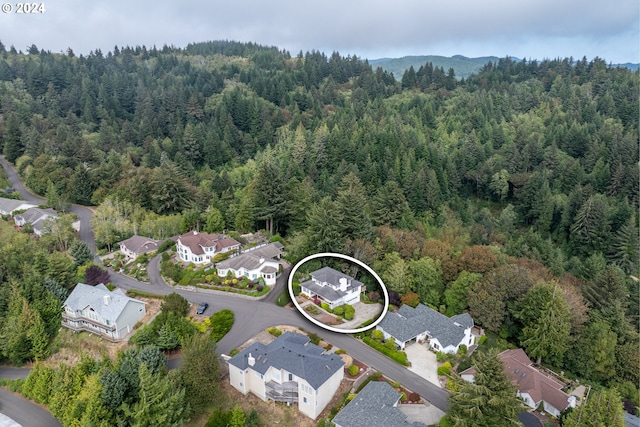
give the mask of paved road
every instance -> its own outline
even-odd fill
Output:
[[[92,252],[96,254],[96,246],[94,233],[91,229],[90,224],[93,212],[86,207],[78,205],[70,205],[69,212],[77,214],[80,224],[80,229],[78,237],[83,241],[87,243]],[[4,156],[0,156],[0,163],[4,169],[13,188],[20,193],[23,200],[37,204],[46,204],[46,199],[36,195],[29,191],[22,183],[16,171],[10,163],[6,160]]]
[[[226,308],[233,310],[235,319],[232,329],[217,345],[218,353],[227,354],[266,328],[278,325],[289,325],[303,328],[307,331],[316,333],[339,348],[346,350],[348,354],[381,372],[393,380],[401,382],[405,387],[419,394],[435,406],[446,412],[449,406],[447,399],[448,392],[430,383],[348,334],[330,332],[311,323],[295,309],[280,308],[267,300],[259,301],[248,301],[232,295],[223,295],[177,290],[175,291],[193,303],[208,302],[211,313]],[[111,283],[125,289],[137,289],[164,295],[173,292],[173,288],[163,285],[141,282],[115,272],[111,277]],[[180,362],[176,360],[171,362],[170,367],[177,367]],[[150,265],[149,270],[150,278],[153,270]]]
[[[8,416],[18,423],[25,427],[35,426],[40,427],[59,427],[63,425],[48,412],[44,409],[20,397],[15,395],[8,391],[0,388],[0,412]]]

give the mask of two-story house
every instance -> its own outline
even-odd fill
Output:
[[[136,323],[146,315],[146,303],[142,301],[128,297],[120,290],[110,291],[102,284],[94,286],[78,283],[63,304],[62,321],[62,326],[77,332],[86,331],[93,333],[113,342],[123,340],[132,331]]]
[[[383,332],[385,340],[392,337],[400,348],[404,350],[406,343],[421,341],[428,339],[430,348],[445,353],[455,354],[461,345],[471,346],[475,341],[471,331],[474,325],[473,318],[467,313],[459,314],[450,318],[422,304],[418,304],[415,308],[403,304],[396,312],[388,312],[376,328]]]
[[[210,263],[213,258],[218,254],[240,249],[241,244],[236,240],[221,234],[210,234],[194,230],[178,237],[176,245],[179,259],[185,262],[193,263],[198,265]]]
[[[311,279],[300,284],[301,288],[301,294],[307,296],[312,299],[316,299],[321,302],[325,302],[333,309],[341,305],[347,304],[352,305],[360,301],[360,294],[364,283],[358,281],[353,278],[330,267],[324,267],[311,273]]]
[[[296,403],[300,412],[313,419],[317,417],[332,399],[344,376],[344,361],[339,355],[325,353],[324,349],[311,343],[307,336],[291,332],[286,332],[267,345],[256,342],[228,360],[230,384],[245,395],[250,392],[265,401],[270,400],[292,404]]]

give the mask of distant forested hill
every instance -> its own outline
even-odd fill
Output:
[[[462,81],[445,66],[427,62],[395,76],[357,57],[310,52],[293,56],[275,47],[219,41],[178,48],[117,47],[111,52],[95,51],[86,56],[51,53],[32,46],[26,55],[0,46],[0,148],[32,190],[50,199],[95,205],[94,230],[99,247],[106,248],[136,233],[160,239],[190,230],[249,232],[262,229],[283,239],[291,262],[315,252],[343,252],[372,265],[388,286],[394,304],[419,301],[451,314],[469,311],[479,325],[526,349],[533,358],[590,381],[625,385],[625,395],[632,396],[638,382],[638,313],[639,242],[638,221],[639,199],[639,72],[610,66],[602,59],[533,61],[494,57]],[[29,266],[21,267],[15,249],[0,240],[0,301],[7,301],[13,283],[20,283]],[[4,302],[0,306],[0,329],[8,306]],[[17,302],[8,305],[16,317],[20,311]],[[370,300],[380,297],[371,289]]]
[[[368,61],[374,68],[380,66],[386,71],[392,73],[399,81],[405,72],[412,66],[415,70],[427,63],[431,63],[435,67],[440,67],[447,71],[451,68],[455,69],[455,74],[458,79],[462,78],[466,78],[470,75],[479,71],[483,66],[489,62],[496,62],[500,58],[491,56],[487,57],[470,58],[459,55],[448,57],[433,55],[426,55],[422,56],[407,56],[400,58],[390,58],[372,59]]]
[[[407,56],[399,58],[391,58],[369,59],[368,62],[374,67],[381,67],[386,71],[393,74],[396,79],[400,80],[403,74],[412,67],[417,70],[426,63],[430,63],[435,67],[439,67],[447,71],[451,68],[453,68],[458,79],[466,78],[472,74],[478,72],[489,62],[496,62],[499,58],[494,56],[470,58],[460,55],[448,57],[433,55],[425,55],[421,56]],[[633,71],[637,71],[640,65],[632,63],[625,63],[623,64],[613,64],[614,67],[622,67],[627,68]],[[511,59],[518,61],[519,59],[511,57]]]

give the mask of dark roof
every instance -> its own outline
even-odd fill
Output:
[[[311,273],[312,280],[310,280],[300,284],[300,286],[310,290],[314,293],[321,296],[326,300],[330,301],[334,301],[353,291],[358,287],[363,285],[361,282],[347,275],[329,267],[324,267]],[[339,289],[341,279],[345,279],[348,285],[345,291]]]
[[[220,262],[216,264],[216,268],[225,269],[230,268],[237,271],[241,268],[244,268],[248,270],[253,270],[257,269],[263,265],[265,261],[277,263],[279,262],[274,258],[281,255],[281,250],[272,244],[270,244],[259,248],[246,251],[241,254]]]
[[[28,209],[23,213],[15,216],[15,220],[20,221],[31,224],[33,229],[41,232],[42,231],[46,221],[50,219],[55,219],[59,217],[55,210],[50,208],[44,209],[33,207]]]
[[[132,237],[121,242],[120,241],[120,245],[125,247],[132,252],[136,254],[141,254],[149,252],[158,249],[159,241],[146,237],[137,235],[133,235]]]
[[[250,254],[267,259],[268,258],[276,258],[281,256],[283,247],[280,243],[276,242],[275,243],[271,243],[264,246],[252,248],[242,251],[246,254]]]
[[[343,368],[344,362],[340,356],[334,354],[330,355],[323,354],[325,349],[310,343],[310,339],[306,335],[290,332],[286,332],[267,345],[257,342],[250,346],[231,358],[228,363],[242,370],[249,368],[262,374],[266,373],[271,366],[277,369],[283,369],[307,381],[316,390],[339,370]],[[256,361],[253,366],[249,366],[249,355]]]
[[[429,337],[437,339],[442,346],[457,345],[464,339],[464,330],[473,326],[473,321],[468,313],[459,314],[450,318],[422,304],[418,304],[415,309],[407,305],[403,305],[395,312],[388,312],[378,326],[378,327],[394,337],[397,341],[405,342],[426,331]]]
[[[426,426],[421,423],[411,423],[406,421],[406,416],[395,406],[400,398],[401,394],[385,381],[372,381],[367,384],[354,399],[345,406],[332,420],[335,424],[341,427],[375,427],[379,426],[390,427],[411,427]]]

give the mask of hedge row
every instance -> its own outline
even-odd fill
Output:
[[[409,366],[406,353],[402,351],[389,349],[382,344],[376,341],[369,337],[366,336],[362,338],[363,342],[381,353],[401,364],[405,366]]]

